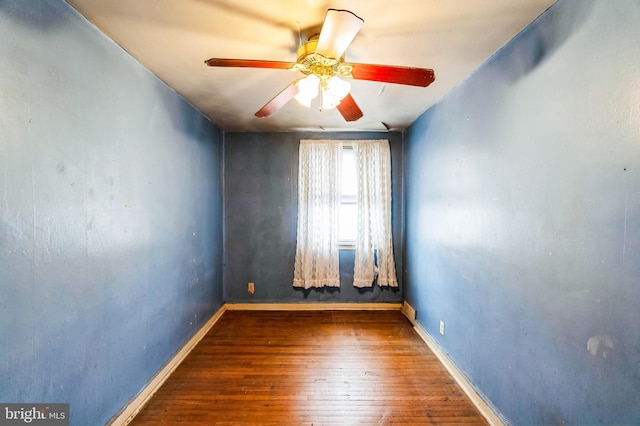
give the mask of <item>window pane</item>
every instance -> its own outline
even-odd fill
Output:
[[[357,204],[342,204],[340,208],[340,216],[339,237],[339,241],[344,242],[348,241],[352,242],[356,240],[357,230]]]
[[[356,165],[353,147],[343,147],[342,166],[343,170],[342,177],[342,184],[341,203],[339,221],[339,241],[342,243],[354,243],[357,235],[357,196]]]
[[[354,153],[352,148],[344,148],[343,150],[342,165],[343,169],[342,180],[342,191],[343,201],[345,196],[350,196],[355,197],[357,194],[356,171],[355,160]]]

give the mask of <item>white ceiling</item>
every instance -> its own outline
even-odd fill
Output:
[[[230,131],[354,130],[402,130],[476,69],[494,53],[556,1],[549,0],[348,0],[66,0],[76,9],[147,68],[223,129]],[[211,68],[203,62],[212,57],[288,61],[295,62],[300,37],[308,28],[321,25],[328,8],[347,9],[364,19],[364,25],[346,52],[346,62],[353,62],[433,68],[437,79],[427,88],[353,80],[351,93],[364,113],[364,118],[347,124],[336,109],[322,111],[314,104],[309,110],[292,100],[272,117],[258,118],[253,114],[300,74],[290,70],[238,68]]]

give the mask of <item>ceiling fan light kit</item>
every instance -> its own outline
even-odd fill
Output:
[[[429,69],[382,65],[345,63],[344,53],[359,31],[364,21],[352,12],[345,10],[329,9],[319,35],[313,36],[298,49],[298,57],[295,63],[272,61],[213,58],[204,62],[211,67],[241,67],[287,69],[298,71],[306,76],[294,81],[271,100],[254,115],[267,118],[291,100],[295,99],[304,106],[309,107],[318,94],[322,92],[322,110],[336,108],[346,121],[356,121],[364,115],[350,94],[351,84],[344,79],[356,79],[425,87],[435,80],[434,71]]]

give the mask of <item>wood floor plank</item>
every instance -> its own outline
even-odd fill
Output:
[[[131,425],[235,425],[240,424],[375,425],[395,424],[484,425],[488,424],[434,355],[414,331],[410,323],[397,311],[227,311],[135,418]]]

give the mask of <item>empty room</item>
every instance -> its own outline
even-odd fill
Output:
[[[98,425],[205,424],[353,424],[640,425],[640,2],[636,0],[371,0],[0,0],[0,424]]]

